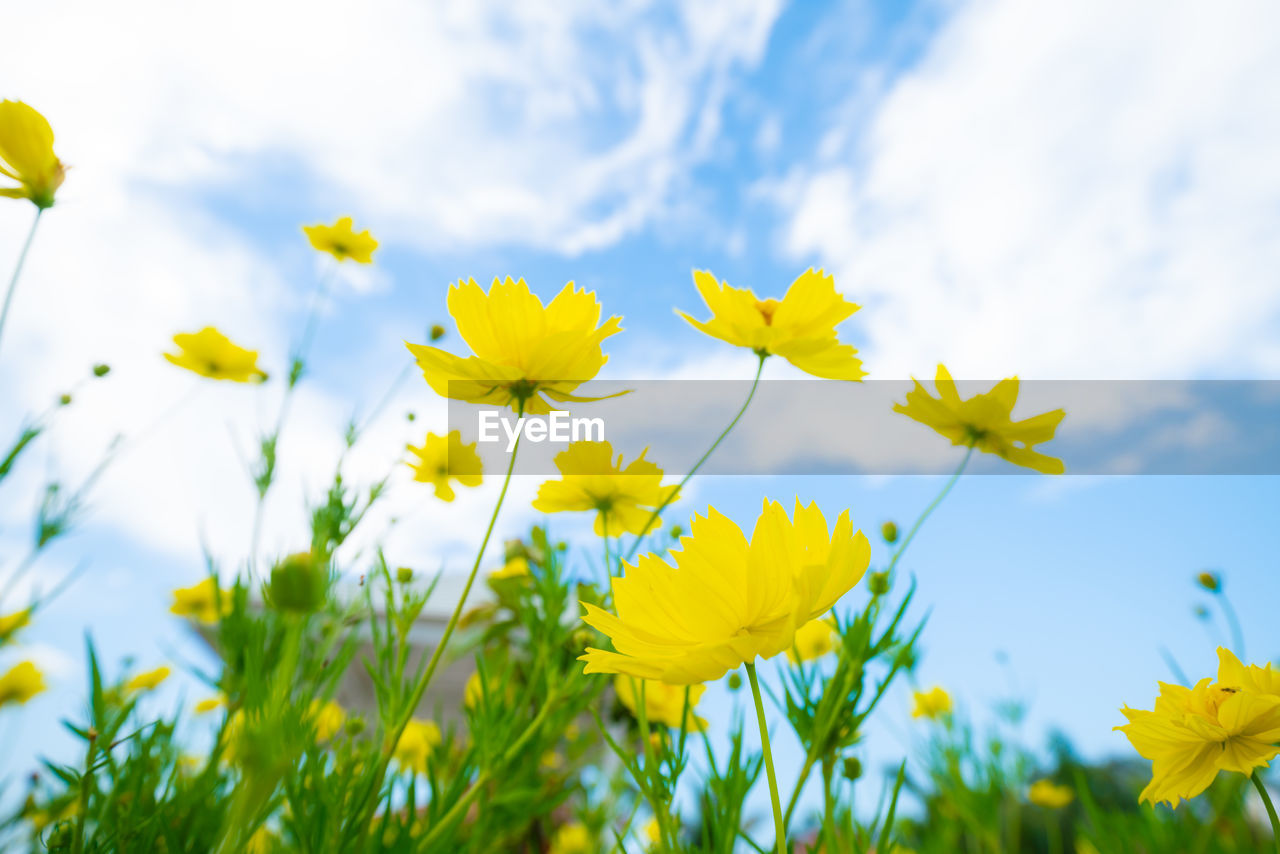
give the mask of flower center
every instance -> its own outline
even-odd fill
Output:
[[[755,306],[762,316],[766,326],[771,326],[774,314],[781,303],[776,299],[771,298],[764,300],[757,300]]]

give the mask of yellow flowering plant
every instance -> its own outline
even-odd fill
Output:
[[[414,459],[408,462],[414,473],[414,480],[432,485],[436,496],[443,501],[452,502],[456,494],[450,482],[455,480],[460,486],[473,487],[482,484],[482,463],[476,451],[476,443],[463,443],[460,431],[454,430],[443,436],[429,432],[421,446],[408,445],[407,449]]]
[[[164,353],[165,359],[175,365],[207,378],[242,383],[259,383],[267,380],[267,374],[257,366],[258,353],[238,346],[214,327],[206,327],[196,333],[179,333],[172,337],[178,353]]]
[[[655,511],[678,498],[679,486],[662,486],[663,470],[645,458],[645,451],[624,467],[621,453],[615,459],[611,444],[606,441],[581,441],[572,443],[554,459],[562,478],[544,482],[539,488],[532,507],[544,513],[573,512],[595,512],[594,531],[598,537],[617,537],[624,533],[642,536],[652,531],[658,521]]]
[[[54,133],[46,118],[30,106],[20,101],[2,100],[0,104],[0,176],[16,182],[17,186],[0,186],[0,197],[30,200],[39,209],[52,207],[56,194],[65,179],[66,169],[54,152]]]
[[[962,400],[948,370],[940,363],[935,378],[937,397],[932,396],[917,380],[906,396],[906,404],[895,404],[894,410],[930,427],[957,445],[996,455],[1012,463],[1046,474],[1061,474],[1065,470],[1062,461],[1035,450],[1035,446],[1051,440],[1065,413],[1062,408],[1017,421],[1012,420],[1012,411],[1018,398],[1019,384],[1017,377],[1001,380],[989,391]]]
[[[603,340],[621,331],[620,318],[615,316],[600,323],[601,309],[593,292],[577,289],[571,281],[545,306],[522,279],[495,280],[487,293],[472,280],[451,285],[446,301],[460,335],[475,354],[464,358],[430,345],[406,343],[430,387],[442,396],[471,403],[510,408],[525,414],[548,414],[554,403],[584,402],[601,399],[575,393],[581,385],[594,377],[609,359],[602,349]]]
[[[1217,679],[1204,678],[1191,687],[1162,683],[1153,710],[1122,708],[1128,723],[1115,728],[1124,733],[1139,754],[1152,761],[1152,779],[1140,796],[1144,802],[1165,802],[1173,807],[1202,793],[1222,771],[1241,774],[1258,782],[1255,771],[1266,766],[1280,751],[1280,673],[1269,664],[1244,666],[1233,653],[1220,647]],[[1269,805],[1269,796],[1259,782],[1259,792]]]
[[[698,330],[736,346],[751,350],[763,358],[774,354],[782,357],[804,372],[820,378],[860,382],[865,376],[855,348],[838,340],[836,327],[858,310],[859,306],[847,300],[836,291],[833,278],[820,270],[809,269],[794,281],[781,299],[760,299],[752,290],[733,287],[718,280],[709,272],[697,270],[693,274],[695,285],[713,316],[707,321],[700,321],[681,311],[681,316]]]
[[[40,842],[55,850],[101,851],[126,837],[140,851],[245,851],[589,851],[633,843],[663,854],[741,850],[894,850],[902,824],[895,811],[907,781],[906,764],[885,779],[873,821],[851,813],[868,721],[916,662],[919,632],[908,616],[915,584],[896,597],[898,560],[950,483],[881,561],[847,510],[832,517],[815,503],[764,501],[749,533],[713,506],[685,526],[660,535],[661,515],[747,411],[760,379],[727,426],[678,484],[664,484],[664,471],[644,453],[629,460],[606,442],[569,444],[555,459],[559,476],[528,490],[540,520],[498,555],[487,554],[502,509],[514,479],[515,450],[487,519],[476,520],[474,560],[456,599],[410,556],[389,564],[369,512],[389,489],[431,487],[441,501],[482,482],[479,457],[458,431],[416,433],[405,473],[404,436],[388,448],[388,477],[363,484],[344,464],[378,411],[347,426],[332,482],[307,497],[307,529],[293,532],[289,549],[264,554],[258,534],[290,402],[317,330],[323,281],[290,358],[277,416],[251,472],[257,496],[246,559],[220,568],[210,556],[205,579],[174,591],[170,611],[205,638],[223,661],[214,671],[175,665],[108,680],[92,647],[84,717],[69,723],[81,749],[74,761],[32,787],[24,830],[41,815]],[[622,328],[593,292],[568,285],[546,302],[522,280],[505,279],[484,290],[471,279],[450,286],[446,303],[467,353],[455,354],[430,343],[407,345],[429,388],[450,399],[531,415],[595,400],[588,385],[608,362],[605,342]],[[775,300],[694,274],[712,318],[688,321],[701,331],[765,359],[776,354],[812,376],[851,382],[864,376],[856,351],[836,331],[857,309],[822,271],[809,270]],[[176,337],[169,362],[206,377],[244,383],[266,379],[257,357],[212,328]],[[376,241],[341,221],[305,229],[314,247],[341,261],[370,262]],[[604,570],[546,532],[559,513],[590,513],[605,548]],[[203,685],[194,700],[165,713],[160,690],[194,679]],[[26,671],[0,678],[12,707],[38,687]],[[767,784],[772,823],[752,815],[752,793]],[[774,764],[775,738],[803,751],[799,764]],[[186,733],[197,725],[208,731],[209,752],[193,757]],[[493,569],[483,602],[467,602],[480,566]],[[16,610],[0,624],[12,637],[25,623]],[[769,727],[766,696],[782,717]],[[747,707],[755,714],[754,734],[742,723]]]
[[[372,264],[372,253],[378,248],[378,242],[368,230],[357,232],[353,228],[354,219],[348,215],[337,219],[333,225],[317,224],[303,227],[303,231],[313,248],[331,256],[339,262],[350,260],[362,264]]]

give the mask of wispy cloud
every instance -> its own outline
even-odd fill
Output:
[[[867,364],[879,377],[926,371],[940,358],[967,375],[1108,378],[1275,376],[1280,370],[1280,291],[1274,286],[1280,245],[1267,237],[1280,228],[1280,91],[1269,82],[1280,76],[1280,12],[1274,4],[1110,3],[1029,4],[999,0],[962,5],[944,24],[918,64],[886,89],[868,123],[835,122],[814,160],[790,172],[777,196],[790,215],[782,236],[786,252],[832,266],[841,285],[866,305]]]

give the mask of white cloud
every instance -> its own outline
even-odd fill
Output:
[[[0,424],[5,432],[103,360],[115,369],[107,380],[88,384],[6,490],[32,492],[47,464],[54,475],[74,483],[94,465],[113,435],[148,430],[144,443],[109,471],[94,494],[93,523],[193,569],[202,536],[227,560],[242,554],[249,540],[254,495],[235,447],[251,458],[257,434],[273,420],[280,383],[259,389],[202,383],[159,360],[173,332],[217,325],[239,342],[258,349],[278,380],[317,275],[303,242],[283,249],[255,232],[256,224],[314,209],[317,220],[350,210],[386,244],[420,248],[519,245],[569,254],[608,245],[650,222],[708,150],[733,73],[759,60],[780,4],[607,5],[388,2],[373,10],[336,2],[178,4],[139,0],[107,7],[88,0],[10,10],[4,19],[11,32],[48,36],[11,39],[0,57],[1,97],[26,99],[54,122],[59,156],[73,166],[58,203],[42,223],[0,352],[0,373],[10,405]],[[340,431],[355,402],[321,374],[303,384],[290,417],[262,544],[267,551],[298,548],[302,499],[323,489],[340,448]],[[471,524],[491,507],[495,483],[393,530],[388,545],[429,566],[474,547]],[[413,428],[390,416],[347,463],[353,484],[383,475],[409,438],[443,423],[443,409],[416,379],[387,410],[397,416],[412,407],[421,417]],[[384,323],[385,341],[338,340],[337,323],[321,329],[321,346],[341,347],[349,374],[371,377],[357,395],[368,407],[407,357],[398,343],[408,318]],[[7,268],[29,221],[29,205],[0,205],[0,268]],[[331,296],[328,311],[347,312],[358,295],[387,288],[385,274],[360,270]],[[20,549],[32,504],[25,498],[5,504],[4,569]],[[391,498],[369,528],[410,512],[427,490],[399,475]],[[209,198],[236,198],[239,212],[223,219],[210,212]],[[528,504],[528,491],[517,485],[509,500]],[[202,391],[172,413],[194,383]]]
[[[402,0],[364,9],[330,0],[316,2],[183,4],[139,0],[108,8],[94,2],[26,6],[8,14],[12,32],[51,34],[50,38],[12,39],[0,62],[10,93],[40,106],[55,122],[64,159],[77,166],[66,196],[88,195],[120,180],[177,188],[233,186],[264,206],[281,176],[262,177],[265,167],[299,173],[318,208],[357,209],[385,236],[427,247],[508,242],[572,252],[605,246],[642,225],[657,212],[691,163],[704,153],[732,72],[759,59],[778,9],[778,2],[678,5],[461,2],[434,5]]]
[[[1204,376],[1274,376],[1280,373],[1280,345],[1275,344],[1280,295],[1275,283],[1280,247],[1271,237],[1280,225],[1280,88],[1280,8],[1263,2],[1223,7],[1188,2],[1029,4],[1009,1],[964,4],[943,26],[917,67],[889,85],[867,127],[832,127],[826,138],[847,140],[781,180],[778,199],[792,209],[783,237],[786,252],[833,267],[839,284],[867,307],[861,315],[868,367],[879,377],[928,372],[939,359],[968,377],[1141,378]]]

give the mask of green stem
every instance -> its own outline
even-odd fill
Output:
[[[959,466],[938,494],[926,508],[915,522],[892,557],[886,571],[891,574],[909,545],[926,520],[945,498],[957,482],[967,465],[974,451],[974,446],[970,444]]]
[[[745,664],[753,696],[770,790],[771,800],[775,826],[776,846],[778,854],[787,854],[786,834],[775,770],[771,750],[760,687],[754,663],[749,662]]]
[[[440,640],[437,644],[425,669],[415,685],[399,721],[389,734],[384,746],[378,769],[372,778],[371,787],[379,785],[384,776],[392,754],[411,718],[420,703],[460,619],[492,534],[511,481],[521,436],[517,436],[499,495],[469,575]],[[517,411],[518,418],[523,412],[523,404]],[[370,810],[368,820],[372,821],[374,811]]]
[[[1235,649],[1233,650],[1241,660],[1247,660],[1245,649],[1245,642],[1242,627],[1238,617],[1226,594],[1219,589],[1216,595],[1225,618],[1230,628]]]
[[[431,843],[437,839],[440,833],[460,818],[479,794],[482,788],[493,776],[491,769],[481,772],[465,793],[455,802],[441,819],[437,822],[422,840],[418,850],[431,850]],[[504,753],[500,761],[503,766],[508,765],[539,729],[554,705],[554,696],[549,695],[542,709],[521,735]]]
[[[37,212],[19,254],[14,270],[10,279],[2,307],[0,307],[0,339],[3,335],[3,332],[17,284],[43,212],[45,208],[37,207]]]
[[[301,379],[305,361],[317,328],[319,309],[336,273],[335,269],[328,274],[320,277],[313,292],[308,313],[301,336],[290,358],[290,368],[273,432],[261,442],[264,448],[269,442],[271,449],[269,461],[264,451],[262,476],[257,483],[258,498],[253,520],[249,556],[249,567],[251,574],[256,566],[258,549],[267,495],[274,482],[275,467],[278,459],[278,445],[287,417],[294,392]]]
[[[664,509],[676,499],[686,485],[728,435],[745,413],[754,397],[760,381],[764,363],[768,355],[762,352],[759,356],[759,363],[747,398],[728,425],[718,436],[711,445],[679,483],[677,489],[671,491],[670,495],[655,509],[642,530],[642,534],[636,538],[624,559],[629,562],[634,556],[644,538]]]
[[[1280,854],[1280,820],[1268,792],[1256,769],[1250,777],[1265,806],[1273,830],[1273,842],[1276,852]]]
[[[85,843],[85,835],[90,788],[93,777],[93,762],[95,753],[97,734],[91,734],[86,754],[85,769],[80,781],[80,785],[77,798],[78,808],[78,813],[72,851],[79,854],[84,851]]]
[[[659,779],[661,774],[653,754],[653,746],[651,740],[651,731],[647,718],[646,684],[643,679],[632,677],[633,692],[636,698],[636,714],[641,733],[642,751],[645,761],[644,774]],[[651,803],[655,818],[658,823],[661,842],[661,851],[669,851],[670,829],[667,823],[667,804],[659,802],[656,794],[662,790],[654,786],[652,779],[644,786],[647,790],[656,793]]]

